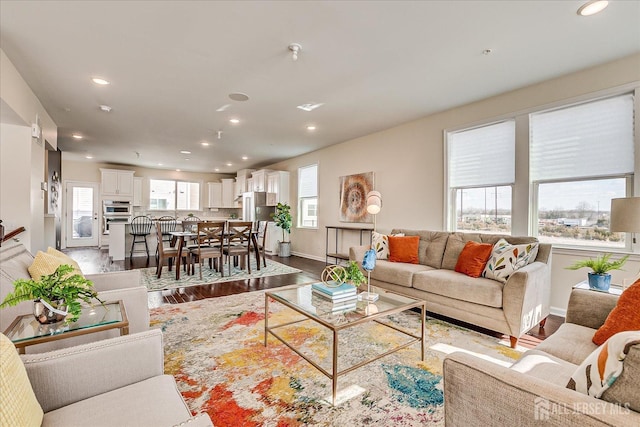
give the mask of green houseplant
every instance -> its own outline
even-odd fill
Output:
[[[290,233],[292,225],[292,216],[290,212],[291,207],[285,203],[278,203],[276,206],[275,212],[272,216],[276,225],[282,229],[283,238],[279,243],[279,257],[289,257],[291,252],[290,247],[290,242],[285,240],[287,235]]]
[[[346,272],[346,276],[345,281],[350,283],[357,287],[364,283],[366,283],[366,279],[362,271],[359,267],[358,262],[351,260],[345,268]]]
[[[592,258],[578,261],[566,269],[577,270],[581,268],[589,268],[593,271],[588,274],[589,287],[592,289],[601,290],[605,291],[609,289],[612,275],[607,272],[615,270],[622,270],[622,267],[630,256],[628,255],[614,261],[609,261],[612,254],[606,253],[593,259]]]
[[[34,314],[40,323],[52,323],[64,319],[69,323],[77,321],[81,312],[81,306],[80,301],[90,303],[92,299],[97,299],[101,304],[105,303],[97,297],[97,293],[93,288],[93,283],[82,276],[74,273],[74,268],[69,265],[61,265],[51,274],[42,276],[39,280],[29,279],[19,279],[14,282],[14,291],[6,296],[0,307],[14,306],[23,301],[34,300]],[[61,312],[67,312],[66,319],[64,314],[52,312],[46,305],[50,306]]]

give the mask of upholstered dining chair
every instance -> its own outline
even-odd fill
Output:
[[[263,266],[266,267],[265,246],[267,234],[268,225],[269,221],[258,221],[257,226],[257,244],[260,256],[262,260]]]
[[[192,268],[196,261],[200,263],[200,279],[202,279],[203,260],[209,258],[210,269],[214,267],[219,271],[224,278],[224,269],[222,264],[223,256],[223,249],[225,237],[225,221],[209,222],[197,222],[197,245],[189,250],[190,258],[194,263],[189,263]]]
[[[131,249],[130,254],[130,258],[132,257],[135,250],[135,245],[144,243],[146,254],[149,259],[149,252],[148,245],[146,237],[151,234],[151,227],[153,224],[152,220],[147,216],[141,215],[133,218],[130,225],[130,233],[133,237]]]
[[[250,257],[251,249],[253,248],[251,235],[253,231],[253,222],[240,222],[229,222],[227,226],[226,241],[223,250],[224,255],[227,256],[227,260],[229,275],[231,275],[231,267],[232,259],[241,258],[241,268],[244,268],[245,261],[248,273],[251,273]]]
[[[160,216],[156,221],[160,222],[160,225],[162,233],[163,242],[174,243],[169,246],[174,246],[175,242],[175,237],[170,234],[170,232],[176,231],[177,225],[177,219],[171,216]],[[156,259],[158,256],[158,250],[156,250]]]
[[[156,221],[155,225],[157,240],[157,251],[158,255],[157,268],[156,272],[157,278],[160,278],[165,259],[168,260],[168,270],[171,271],[172,270],[173,260],[177,259],[178,253],[178,248],[170,247],[165,247],[164,245],[162,229],[162,225],[160,221]],[[187,255],[190,260],[190,256],[187,252]]]

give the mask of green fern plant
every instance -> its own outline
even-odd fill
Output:
[[[366,279],[364,275],[359,267],[358,262],[351,260],[345,269],[347,274],[345,281],[351,282],[356,287],[364,283],[366,283]]]
[[[565,268],[572,270],[577,270],[584,267],[589,268],[596,274],[604,274],[614,270],[622,270],[622,267],[630,256],[628,255],[614,261],[609,261],[612,254],[608,253],[597,257],[594,259],[590,259],[578,261],[573,265]]]
[[[51,275],[44,275],[38,280],[28,279],[19,279],[14,282],[14,291],[6,295],[4,301],[0,304],[0,308],[8,306],[14,306],[23,301],[36,300],[43,300],[50,304],[54,301],[63,299],[67,307],[68,314],[66,321],[70,323],[77,321],[81,313],[81,300],[89,304],[93,298],[103,304],[105,303],[97,297],[97,293],[93,288],[93,283],[82,276],[78,274],[73,274],[74,268],[69,265],[60,265]]]

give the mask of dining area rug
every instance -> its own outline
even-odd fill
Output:
[[[520,357],[521,353],[495,338],[435,319],[428,319],[426,325],[424,362],[420,361],[420,344],[416,344],[338,377],[338,405],[331,406],[331,381],[310,364],[272,336],[268,340],[268,347],[264,347],[264,291],[258,291],[173,305],[165,305],[151,310],[151,327],[164,330],[165,372],[175,377],[179,390],[193,413],[207,412],[216,427],[257,426],[444,426],[442,366],[445,355],[454,351],[469,352],[507,367]],[[374,354],[382,354],[388,346],[396,346],[404,336],[373,321],[340,332],[338,366],[342,369]],[[309,320],[278,329],[280,335],[327,370],[331,367],[331,331]],[[269,306],[269,325],[281,324],[297,320],[302,316],[274,301]],[[409,311],[387,317],[390,322],[407,329],[419,330],[420,314]]]
[[[208,267],[208,262],[203,263],[202,276],[200,280],[200,264],[195,265],[195,274],[188,276],[184,270],[181,271],[180,280],[176,280],[175,265],[170,272],[167,265],[163,266],[161,277],[157,278],[155,267],[141,269],[141,277],[142,283],[147,287],[148,291],[168,290],[200,285],[222,283],[231,281],[251,279],[258,279],[264,277],[302,272],[300,270],[269,259],[266,260],[266,268],[263,264],[258,271],[255,259],[251,259],[251,273],[248,273],[246,269],[241,269],[240,266],[231,266],[231,274],[229,274],[228,266],[224,264],[224,277],[218,272]]]

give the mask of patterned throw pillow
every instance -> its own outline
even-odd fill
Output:
[[[591,353],[576,370],[568,382],[567,387],[578,392],[598,398],[610,387],[623,371],[624,361],[631,347],[640,343],[640,331],[628,331],[616,334]]]
[[[378,259],[387,260],[389,257],[389,252],[388,235],[381,234],[374,231],[372,234],[372,247],[376,252],[376,258]],[[400,237],[405,235],[402,233],[401,233],[391,235]]]
[[[514,272],[532,262],[536,259],[538,251],[538,243],[534,242],[520,245],[512,245],[504,239],[500,239],[494,246],[492,254],[488,261],[482,274],[482,277],[499,281],[505,283]]]

